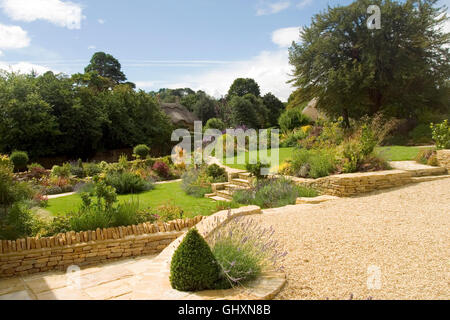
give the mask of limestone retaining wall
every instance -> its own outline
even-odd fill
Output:
[[[412,182],[412,174],[413,173],[401,170],[390,170],[386,171],[382,171],[365,173],[360,173],[344,174],[329,176],[317,179],[308,179],[293,177],[289,177],[299,185],[313,188],[324,194],[342,197],[347,197],[377,190],[390,188],[405,185]]]
[[[439,166],[444,167],[448,170],[449,174],[450,172],[450,150],[438,150],[437,153],[437,157]]]
[[[177,238],[183,234],[186,229],[192,227],[201,221],[204,217],[198,216],[192,219],[180,219],[166,223],[145,223],[133,226],[103,229],[99,229],[95,231],[77,232],[70,232],[46,238],[31,238],[8,241],[4,240],[0,241],[0,278],[23,275],[54,270],[64,270],[71,265],[83,266],[105,262],[133,256],[146,255],[159,253]]]

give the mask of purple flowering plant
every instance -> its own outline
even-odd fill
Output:
[[[238,217],[230,220],[225,226],[218,228],[211,233],[207,239],[207,241],[222,270],[222,276],[229,282],[232,287],[242,285],[246,282],[255,279],[264,272],[271,271],[275,271],[280,272],[284,270],[283,263],[285,258],[288,254],[277,241],[273,239],[275,232],[274,227],[266,228],[259,225],[254,219],[247,217]]]

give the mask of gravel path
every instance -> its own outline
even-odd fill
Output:
[[[318,205],[300,205],[277,209],[265,210],[264,215],[251,217],[264,225],[273,225],[276,231],[276,236],[289,252],[285,265],[288,278],[288,283],[276,299],[348,299],[352,294],[354,299],[366,299],[370,297],[374,299],[450,299],[450,179],[428,182],[354,198],[341,199]],[[375,285],[375,289],[368,290],[368,280]],[[377,268],[381,271],[381,277],[376,278]],[[378,283],[382,287],[376,290]]]

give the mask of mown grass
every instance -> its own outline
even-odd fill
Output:
[[[228,204],[205,198],[197,198],[186,195],[180,186],[182,182],[172,182],[174,183],[160,184],[156,185],[155,189],[135,195],[124,195],[118,196],[119,202],[123,203],[132,199],[138,201],[141,209],[145,209],[149,207],[154,208],[164,204],[171,203],[182,208],[187,217],[193,217],[197,215],[202,215],[207,216],[224,209],[224,206]],[[81,203],[81,199],[79,195],[75,194],[70,196],[59,198],[49,200],[46,210],[55,215],[64,215],[72,211],[77,211]]]
[[[238,156],[232,157],[224,158],[222,162],[227,166],[236,169],[245,170],[245,164],[238,164]],[[280,151],[279,152],[279,164],[283,163],[285,160],[292,159],[292,156],[294,148],[281,148],[276,150]],[[260,153],[259,151],[245,152],[245,161],[249,161],[250,157],[257,155],[257,159],[270,159],[271,153],[272,155],[272,150],[268,150],[268,157],[265,156],[265,151]],[[279,166],[277,164],[272,164],[272,170]]]
[[[384,147],[380,147],[376,149],[377,155],[389,161],[411,161],[415,159],[421,150],[426,149],[431,149],[428,147],[420,147],[398,146],[386,146]]]

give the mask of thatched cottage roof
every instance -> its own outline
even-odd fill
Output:
[[[311,120],[316,121],[320,118],[325,119],[326,119],[326,116],[317,109],[318,98],[314,98],[314,99],[310,101],[308,105],[305,108],[302,113],[303,114],[309,117]]]
[[[173,124],[179,127],[194,128],[194,122],[199,120],[196,116],[185,107],[179,103],[161,103],[161,108],[170,118]]]

